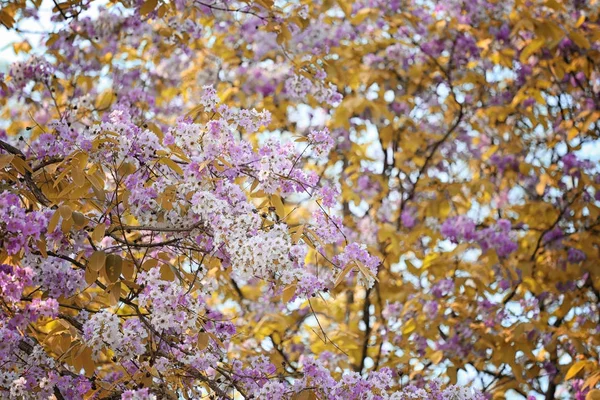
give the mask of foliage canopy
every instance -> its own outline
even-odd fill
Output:
[[[586,157],[598,151],[600,128],[600,2],[575,0],[449,0],[442,2],[412,0],[226,1],[204,0],[80,1],[53,2],[51,32],[29,32],[30,21],[43,18],[44,2],[10,0],[0,8],[1,29],[24,38],[12,44],[18,59],[0,77],[0,298],[0,398],[213,398],[350,399],[461,398],[600,398],[600,253],[600,168]],[[457,382],[482,391],[456,387]]]

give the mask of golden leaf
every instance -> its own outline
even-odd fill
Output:
[[[288,303],[292,298],[294,295],[296,291],[297,285],[295,284],[291,284],[284,288],[284,289],[282,293],[282,300],[284,303]]]
[[[199,350],[204,350],[208,346],[210,337],[207,333],[201,332],[199,334],[198,332],[198,337],[197,346]]]
[[[578,46],[584,49],[588,49],[592,46],[591,45],[589,41],[585,36],[578,32],[574,31],[573,31],[569,34],[569,38]]]
[[[89,259],[88,265],[90,269],[91,269],[96,272],[97,272],[101,271],[104,266],[106,262],[106,254],[102,251],[95,251]]]
[[[122,270],[123,259],[119,255],[113,254],[109,254],[106,258],[105,269],[107,278],[109,282],[113,283],[117,282],[121,274]]]
[[[404,326],[402,330],[402,334],[407,335],[408,335],[414,331],[416,330],[416,324],[414,320],[415,319],[410,319]]]
[[[297,244],[303,234],[305,226],[301,224],[291,236],[292,242],[293,244]]]
[[[59,208],[58,210],[63,219],[70,219],[72,215],[72,210],[68,205],[64,205],[60,207]]]
[[[85,280],[88,285],[92,285],[97,280],[99,273],[98,271],[95,271],[88,267],[85,271]]]
[[[317,400],[317,397],[313,390],[304,390],[294,395],[293,400]]]
[[[376,10],[369,8],[364,8],[360,10],[352,17],[351,22],[354,25],[359,25],[371,14]]]
[[[342,270],[336,279],[334,283],[334,287],[336,287],[342,282],[344,278],[352,269],[352,265],[349,264]]]
[[[128,260],[124,259],[126,260],[123,260],[123,264],[122,273],[125,279],[130,280],[132,280],[134,276],[135,270],[135,265],[132,261]]]
[[[600,390],[596,389],[593,389],[586,395],[585,400],[600,400]]]
[[[525,47],[521,53],[520,57],[520,61],[523,63],[527,62],[527,61],[531,55],[532,55],[536,52],[543,46],[545,42],[543,38],[538,38],[533,40]]]
[[[166,263],[163,263],[160,268],[161,278],[164,280],[168,281],[172,281],[175,279],[175,275],[170,265]]]
[[[164,158],[160,158],[158,162],[169,167],[172,170],[180,175],[183,175],[183,171],[181,167],[174,161],[171,159],[167,157],[162,157]]]
[[[143,270],[147,271],[158,265],[158,260],[156,259],[150,258],[143,262],[142,267]]]
[[[99,242],[104,238],[106,230],[106,225],[103,223],[99,223],[94,229],[91,236],[94,241]]]
[[[106,89],[108,90],[105,90],[100,94],[96,100],[96,109],[97,109],[102,111],[107,109],[111,106],[114,96],[114,92],[110,89]]]
[[[436,365],[440,363],[444,356],[443,352],[440,350],[439,350],[431,354],[430,358],[434,365]]]
[[[85,216],[81,213],[79,212],[73,212],[72,215],[72,217],[76,227],[78,228],[82,228],[85,224],[86,220]]]
[[[271,202],[275,208],[277,214],[280,218],[284,218],[285,216],[285,209],[282,198],[278,195],[272,195],[271,198]]]
[[[8,29],[12,28],[15,22],[14,18],[8,13],[3,10],[0,10],[0,23],[3,25]]]
[[[10,154],[2,154],[4,155],[0,155],[0,169],[2,169],[11,163],[14,158],[14,155]]]
[[[351,2],[347,0],[337,0],[337,2],[340,7],[343,11],[347,18],[348,17],[349,18],[351,14],[352,8],[352,2]]]
[[[119,281],[109,286],[108,289],[109,302],[113,306],[117,304],[120,298],[121,286],[121,282]]]
[[[148,14],[154,10],[158,4],[158,0],[146,0],[142,6],[140,8],[140,14],[143,16]]]
[[[42,237],[41,239],[36,242],[38,249],[43,257],[46,258],[48,257],[47,250],[47,244],[45,238]]]
[[[580,361],[576,362],[570,367],[565,376],[565,380],[567,380],[571,379],[576,376],[579,372],[587,366],[590,362],[586,360],[582,360],[584,361]]]

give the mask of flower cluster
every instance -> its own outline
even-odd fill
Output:
[[[45,232],[48,221],[47,215],[43,212],[38,211],[28,212],[17,195],[6,191],[0,192],[0,226],[3,233],[2,241],[4,247],[9,254],[13,255],[18,253],[23,250],[28,250],[36,242],[40,240],[41,236]]]
[[[356,264],[361,273],[359,276],[359,281],[369,288],[374,285],[377,273],[377,269],[381,261],[378,257],[369,254],[365,246],[357,243],[351,243],[346,246],[342,252],[334,257],[334,261],[338,267],[343,269],[350,265]]]
[[[307,136],[310,143],[312,144],[314,153],[318,157],[322,157],[327,155],[334,145],[334,141],[328,129],[326,128],[320,130],[312,130]]]
[[[28,268],[22,268],[17,266],[13,266],[5,264],[0,264],[0,287],[2,290],[3,298],[7,301],[12,302],[16,302],[20,301],[22,293],[25,287],[31,285],[33,272]]]
[[[455,243],[464,242],[477,242],[481,248],[483,252],[494,249],[499,257],[506,257],[517,250],[518,246],[511,236],[511,225],[510,221],[502,219],[497,221],[496,225],[476,231],[475,222],[466,216],[458,216],[446,220],[440,227],[440,231],[445,238]]]
[[[437,380],[425,385],[416,385],[412,384],[398,391],[390,390],[395,379],[392,369],[384,368],[374,371],[365,378],[356,372],[345,372],[339,380],[335,379],[331,374],[324,357],[313,359],[306,357],[303,360],[303,377],[291,387],[286,382],[266,379],[277,370],[274,365],[263,359],[256,360],[254,369],[241,371],[248,381],[252,377],[252,395],[256,398],[284,399],[289,398],[289,394],[302,388],[309,386],[313,392],[325,398],[334,400],[349,399],[360,399],[369,398],[391,400],[413,399],[434,400],[459,399],[464,400],[484,400],[485,396],[479,392],[466,388],[452,385],[444,388]]]
[[[52,66],[42,58],[38,57],[32,57],[23,62],[17,62],[12,65],[9,73],[12,78],[12,88],[17,91],[22,90],[29,82],[42,83],[47,86],[49,86],[52,79],[54,71]]]
[[[561,3],[561,10],[539,2],[381,0],[276,2],[125,1],[107,8],[70,2],[54,12],[55,30],[41,37],[41,48],[29,51],[27,42],[14,47],[16,53],[45,53],[13,64],[7,74],[0,73],[0,103],[3,120],[0,135],[0,398],[189,398],[458,399],[481,400],[485,395],[430,379],[435,375],[454,382],[457,368],[484,363],[475,381],[517,381],[523,393],[564,371],[556,360],[588,360],[598,346],[597,280],[593,270],[600,178],[597,165],[581,157],[594,141],[600,85],[598,66],[598,7],[579,0]],[[541,386],[542,397],[555,397],[566,388],[582,399],[592,391],[588,380]],[[18,1],[1,22],[21,30],[20,19],[37,17],[38,5]],[[557,40],[540,43],[539,26]],[[474,247],[488,254],[473,261]],[[514,20],[526,10],[527,24]],[[502,386],[491,383],[485,390],[493,392]]]
[[[342,95],[337,90],[337,86],[330,84],[327,86],[321,84],[317,84],[302,75],[293,75],[284,82],[284,93],[293,100],[299,100],[306,99],[308,95],[312,95],[315,99],[321,103],[325,103],[334,106],[339,104],[342,99]]]

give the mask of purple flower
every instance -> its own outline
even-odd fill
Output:
[[[584,261],[586,258],[586,254],[582,251],[578,249],[573,248],[569,248],[567,251],[567,259],[569,263],[578,263]]]
[[[458,243],[463,240],[469,241],[475,239],[476,235],[475,229],[476,227],[474,222],[466,216],[458,216],[447,219],[442,225],[440,229],[441,234],[447,239],[455,243]]]
[[[402,225],[408,229],[411,229],[416,225],[417,221],[415,214],[416,214],[416,210],[413,208],[408,208],[404,210],[403,210],[400,216]]]

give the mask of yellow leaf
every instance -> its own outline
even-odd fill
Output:
[[[271,201],[276,210],[277,215],[281,218],[285,218],[285,208],[282,200],[280,196],[278,195],[272,195],[271,197]]]
[[[104,189],[92,183],[92,188],[97,199],[103,202],[106,200],[106,195]]]
[[[96,280],[97,279],[99,274],[98,271],[95,271],[90,268],[86,268],[85,273],[85,280],[88,285],[92,285]]]
[[[78,212],[73,212],[72,215],[72,217],[76,227],[79,228],[83,227],[84,226],[86,221],[85,217],[82,213]]]
[[[356,261],[356,263],[360,272],[366,277],[370,277],[379,282],[379,280],[376,276],[376,275],[372,273],[372,271],[365,266],[360,261]]]
[[[548,175],[544,174],[540,177],[540,180],[538,184],[536,186],[536,193],[541,196],[542,194],[543,196],[547,183],[549,182],[549,178]]]
[[[142,16],[148,14],[153,11],[156,7],[158,3],[158,0],[148,0],[144,2],[144,3],[140,8],[140,13]]]
[[[33,172],[29,163],[24,160],[23,158],[19,157],[14,157],[12,160],[12,164],[19,173],[23,175],[25,174],[25,171],[32,173]]]
[[[334,287],[337,287],[342,281],[347,274],[352,270],[352,266],[349,264],[342,270],[336,279],[336,280],[334,283]]]
[[[354,15],[354,16],[351,21],[352,25],[358,25],[362,23],[374,10],[370,8],[365,8],[360,10]]]
[[[481,157],[482,161],[486,161],[498,150],[498,146],[494,145],[492,146],[490,146],[488,150],[483,153]]]
[[[2,169],[11,163],[14,157],[14,155],[10,154],[6,154],[4,155],[0,155],[0,169]]]
[[[587,38],[579,32],[574,31],[569,34],[569,38],[578,46],[584,49],[589,49],[591,45]]]
[[[542,47],[544,43],[544,39],[542,38],[538,38],[533,40],[525,47],[521,53],[520,57],[520,61],[523,63],[527,62],[527,61],[531,55],[532,55]]]
[[[110,304],[114,306],[115,305],[119,302],[120,298],[121,288],[121,282],[119,281],[111,285],[107,288],[109,290],[107,291],[109,298]]]
[[[99,242],[104,238],[106,230],[106,226],[105,224],[101,222],[94,229],[91,236],[94,241]]]
[[[78,357],[80,357],[86,376],[91,377],[95,371],[96,368],[93,359],[92,355],[92,351],[89,347],[85,346]]]
[[[114,283],[118,281],[122,271],[122,264],[123,260],[119,255],[111,254],[106,257],[105,269],[107,278],[109,282]]]
[[[402,330],[402,334],[407,335],[411,333],[416,330],[416,324],[414,320],[415,319],[410,319],[404,326]]]
[[[577,136],[579,133],[578,129],[574,127],[571,127],[567,132],[567,139],[570,141],[577,137]]]
[[[257,0],[258,3],[262,5],[268,10],[272,8],[274,4],[274,0]]]
[[[207,333],[200,332],[199,334],[198,332],[198,337],[197,346],[199,350],[205,350],[208,345],[210,337]]]
[[[282,44],[286,41],[288,41],[292,38],[292,34],[286,26],[281,26],[280,32],[279,33],[277,37],[277,43],[281,45]]]
[[[135,272],[135,265],[132,261],[124,259],[123,262],[122,273],[125,279],[130,280],[132,280]]]
[[[349,18],[351,14],[352,8],[352,2],[351,2],[348,0],[337,0],[337,2],[340,7],[343,11],[347,18]]]
[[[43,257],[46,258],[47,258],[47,244],[44,238],[41,238],[41,239],[37,241],[37,245],[38,249]]]
[[[58,210],[56,211],[55,211],[49,222],[47,229],[48,232],[54,232],[56,227],[58,224],[60,218],[60,214]]]
[[[584,384],[583,386],[583,389],[595,387],[598,382],[600,382],[600,371],[593,373],[588,379],[586,379]]]
[[[161,130],[155,123],[149,122],[146,125],[150,131],[151,131],[161,140],[162,140],[164,136],[162,131]]]
[[[107,89],[100,94],[96,100],[96,108],[99,110],[105,110],[109,108],[112,103],[114,96],[114,95],[111,89]]]
[[[593,389],[586,395],[585,400],[600,400],[600,390],[596,389]]]
[[[9,14],[3,10],[0,10],[0,23],[6,27],[8,29],[12,28],[15,22],[14,18]]]
[[[296,284],[293,284],[289,285],[285,288],[284,289],[282,293],[282,300],[284,303],[288,303],[294,295],[296,291],[297,286]]]
[[[95,251],[90,258],[88,264],[90,269],[91,269],[96,272],[100,271],[104,267],[106,260],[106,254],[102,251]]]
[[[564,10],[564,6],[559,2],[556,0],[547,0],[545,4],[545,6],[553,9],[557,11],[559,11]]]
[[[565,377],[565,381],[571,379],[577,375],[580,371],[586,367],[590,362],[586,360],[582,361],[579,361],[574,363],[569,369]]]
[[[435,365],[439,364],[443,358],[444,355],[442,351],[440,350],[435,352],[429,357],[434,364]]]
[[[168,281],[172,281],[175,279],[175,275],[170,265],[165,263],[163,263],[160,268],[161,278],[164,280]]]
[[[160,158],[158,162],[169,167],[171,169],[180,175],[183,175],[183,171],[181,167],[174,161],[170,158],[164,157],[165,158]]]
[[[299,393],[295,394],[292,399],[295,400],[317,400],[317,397],[313,390],[304,390]]]
[[[448,367],[447,372],[447,374],[450,380],[450,384],[455,384],[457,381],[457,373],[458,371],[456,367]]]
[[[70,334],[66,333],[64,333],[59,336],[58,346],[61,353],[66,353],[70,346],[71,342],[71,338]]]
[[[297,244],[303,234],[305,226],[303,225],[302,225],[297,228],[297,229],[291,236],[292,242],[293,244]]]
[[[142,265],[142,269],[146,271],[148,271],[158,265],[158,260],[156,259],[151,258],[144,261],[144,263]]]

